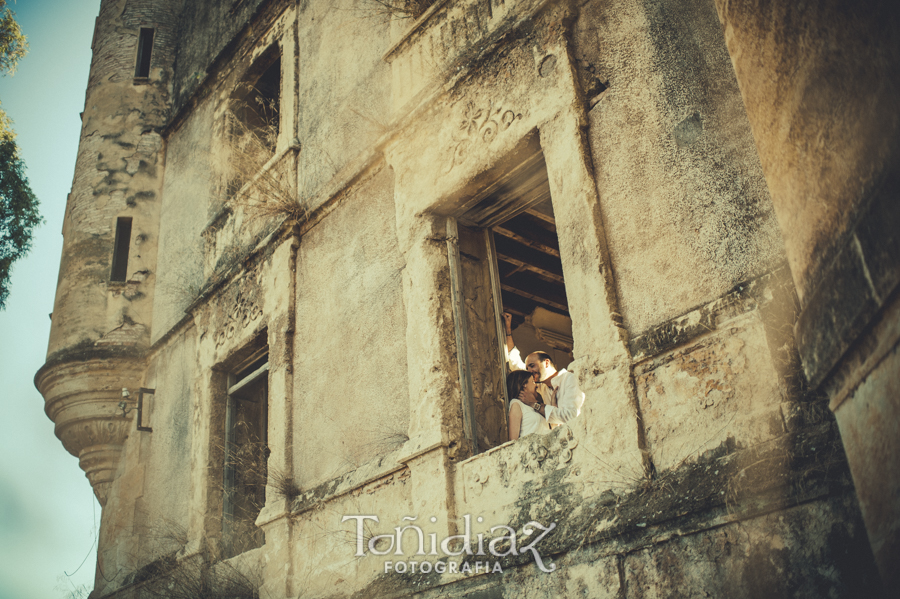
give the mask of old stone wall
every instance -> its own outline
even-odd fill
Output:
[[[146,364],[143,358],[149,348],[156,269],[158,214],[165,153],[162,132],[168,118],[176,7],[170,2],[109,1],[103,2],[92,42],[94,53],[82,120],[82,131],[72,189],[67,199],[63,230],[64,241],[46,365],[37,374],[34,381],[46,399],[45,410],[56,426],[56,433],[67,450],[78,458],[102,506],[107,503],[111,486],[118,473],[129,429],[134,420],[137,394]],[[141,27],[155,30],[148,76],[136,77],[137,48]],[[105,551],[117,545],[117,525],[100,527]]]
[[[210,198],[214,196],[215,179],[212,173],[211,145],[214,140],[206,133],[213,125],[212,107],[207,103],[199,106],[191,120],[175,135],[170,136],[167,143],[167,166],[160,213],[160,244],[157,261],[160,266],[156,292],[160,299],[154,303],[154,327],[151,339],[155,342],[184,317],[185,309],[195,298],[204,284],[203,259],[204,246],[202,234],[204,228],[211,218]]]
[[[202,0],[183,3],[177,38],[177,54],[179,58],[174,77],[174,106],[176,110],[182,110],[188,101],[205,80],[218,58],[229,49],[236,45],[238,37],[250,24],[251,18],[265,4],[264,0],[243,0],[235,2],[220,2],[212,0]]]
[[[302,145],[298,175],[301,197],[313,208],[336,190],[328,188],[330,183],[342,180],[341,174],[351,161],[372,150],[379,139],[388,131],[391,120],[390,107],[391,91],[389,66],[381,59],[389,43],[389,18],[382,13],[378,2],[341,0],[332,3],[302,2],[298,12],[298,55],[303,57],[297,84],[299,110],[296,134]]]
[[[49,355],[81,345],[96,343],[113,330],[118,332],[108,343],[114,346],[148,345],[156,261],[158,210],[163,161],[162,129],[169,117],[168,102],[173,50],[173,9],[168,3],[104,2],[94,35],[94,54],[82,122],[82,134],[74,181],[67,205],[65,225],[66,245],[59,273],[65,284],[60,285],[55,310],[57,318],[52,329]],[[123,282],[110,281],[117,217],[133,218],[126,278]],[[140,26],[156,28],[149,79],[135,81],[136,48]],[[95,306],[92,310],[82,310],[83,305]]]
[[[191,512],[197,509],[190,501],[192,480],[197,474],[191,463],[194,407],[198,392],[198,378],[195,371],[196,329],[190,328],[179,335],[177,342],[152,357],[144,385],[154,392],[144,396],[142,424],[153,431],[133,430],[126,440],[111,498],[103,512],[101,531],[101,548],[98,552],[98,589],[107,594],[123,584],[128,585],[150,576],[159,558],[184,550],[187,543]]]
[[[751,3],[739,6],[716,3],[780,226],[802,309],[796,327],[797,344],[807,379],[828,394],[841,427],[872,545],[890,593],[896,594],[900,586],[893,564],[900,558],[900,511],[896,499],[899,486],[896,463],[885,456],[897,455],[895,417],[897,411],[896,366],[889,356],[896,351],[897,286],[900,281],[900,245],[896,231],[900,216],[897,206],[900,127],[896,107],[900,99],[898,26],[900,14],[894,4],[883,2],[850,3],[837,1],[821,3]]]
[[[230,47],[228,69],[208,56],[203,57],[203,66],[214,71],[194,100],[189,115],[183,111],[174,117],[167,139],[167,151],[171,158],[166,177],[160,229],[161,246],[158,259],[163,266],[158,287],[164,298],[154,305],[155,315],[160,321],[153,331],[153,340],[157,341],[185,317],[185,309],[206,289],[213,285],[253,248],[272,225],[244,210],[259,201],[251,192],[238,193],[228,189],[229,182],[235,175],[229,164],[233,157],[228,150],[229,120],[237,109],[234,94],[246,80],[247,74],[266,50],[273,47],[282,58],[281,81],[282,112],[275,153],[288,161],[293,155],[288,142],[292,136],[294,106],[292,90],[295,71],[291,65],[295,40],[291,33],[293,13],[270,12],[261,17],[267,26],[251,28],[243,34],[249,41]],[[213,41],[223,33],[202,29],[203,19],[192,25],[201,28],[197,35],[203,35],[191,48],[206,47],[199,40]],[[259,168],[268,161],[261,155],[250,162]],[[292,183],[288,180],[278,184],[293,193]],[[199,10],[206,5],[201,3],[189,10]]]
[[[385,18],[382,4],[271,1],[184,2],[173,43],[179,59],[170,83],[174,110],[165,113],[156,194],[159,238],[146,356],[120,369],[138,386],[153,388],[146,417],[153,431],[136,431],[132,418],[106,415],[119,432],[101,469],[95,448],[81,462],[105,491],[96,594],[127,599],[162,595],[404,597],[598,596],[877,597],[881,588],[841,438],[825,397],[803,375],[793,332],[801,311],[773,208],[738,83],[715,7],[676,0],[566,3],[537,0],[458,0],[435,3],[417,19]],[[574,342],[571,367],[586,395],[582,415],[548,433],[503,444],[502,374],[484,230],[460,219],[520,162],[538,157],[546,170]],[[435,540],[469,532],[499,543],[498,524],[525,537],[535,522],[555,529],[539,547],[549,573],[525,550],[494,556],[504,573],[385,572],[386,562],[412,559],[414,543],[394,554],[390,534],[413,521]],[[229,538],[228,408],[250,363],[266,385],[264,502],[238,524],[263,535]],[[278,126],[260,164],[236,173],[234,113],[239,89],[277,63]],[[885,346],[874,375],[853,392],[864,398],[891,394],[893,320],[885,319],[874,334]],[[86,368],[38,373],[54,414],[67,412],[56,396],[83,399]],[[112,184],[92,200],[70,203],[66,241],[90,234],[91,213],[119,196]],[[75,180],[88,180],[95,140],[84,138]],[[477,556],[434,550],[426,559],[461,567]],[[105,379],[92,401],[111,408],[120,391]],[[114,143],[141,145],[126,114]],[[150,20],[158,3],[131,3],[128,9]],[[844,416],[848,430],[859,430],[868,416],[857,411]],[[100,13],[105,26],[119,18],[109,2]],[[881,452],[880,436],[852,442]],[[346,515],[378,516],[357,529]],[[878,403],[877,415],[891,420],[896,413]]]
[[[779,232],[721,30],[712,5],[672,2],[584,3],[575,27],[573,55],[590,107],[590,143],[601,207],[615,275],[620,309],[629,332],[635,337],[651,327],[723,295],[737,284],[771,270],[784,260]],[[641,135],[628,135],[639,128]]]
[[[837,1],[818,5],[803,3],[719,8],[729,47],[743,51],[734,61],[756,141],[783,230],[786,247],[801,299],[805,302],[822,280],[821,271],[835,258],[835,245],[840,243],[888,171],[896,171],[897,87],[897,15],[889,3],[880,2],[852,5]],[[765,58],[765,67],[756,58]],[[857,68],[865,62],[869,68]]]
[[[406,315],[403,304],[401,279],[403,264],[397,245],[390,169],[383,168],[353,187],[329,216],[303,236],[298,253],[297,284],[297,329],[295,337],[294,400],[296,478],[305,489],[323,483],[391,452],[408,440],[409,406],[405,343]]]

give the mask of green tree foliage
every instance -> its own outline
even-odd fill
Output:
[[[26,39],[15,19],[15,15],[12,10],[6,7],[6,0],[0,0],[0,10],[3,14],[0,18],[0,73],[14,74],[18,61],[25,56],[28,48]]]
[[[20,157],[10,119],[0,109],[0,311],[4,308],[9,292],[9,281],[12,264],[30,250],[33,228],[42,222],[38,209],[38,201],[31,189],[25,175],[25,166]],[[27,43],[11,10],[7,8],[5,0],[0,0],[0,52],[0,74],[13,74],[19,59],[27,52]]]
[[[9,281],[12,264],[30,250],[33,228],[42,221],[38,211],[38,201],[31,189],[25,175],[25,165],[19,157],[19,151],[15,139],[15,134],[10,127],[10,121],[4,112],[0,109],[0,309],[4,309],[9,290]]]

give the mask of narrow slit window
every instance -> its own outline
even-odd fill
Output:
[[[138,48],[136,63],[135,78],[146,78],[150,76],[151,58],[154,36],[154,29],[150,28],[141,28],[139,33]]]
[[[132,218],[126,217],[120,217],[117,220],[113,259],[110,278],[111,281],[126,281],[130,244],[132,224]]]

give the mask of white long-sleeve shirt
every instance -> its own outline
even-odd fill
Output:
[[[585,395],[578,387],[577,377],[565,369],[561,369],[549,382],[553,395],[553,403],[545,408],[545,415],[548,422],[552,425],[562,424],[578,416],[584,403]]]
[[[512,350],[508,350],[507,346],[503,346],[506,350],[507,359],[508,365],[510,370],[526,370],[526,366],[520,355],[518,348],[514,346]]]

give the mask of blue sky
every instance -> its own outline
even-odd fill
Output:
[[[76,459],[68,454],[53,434],[53,425],[43,412],[43,399],[33,386],[33,376],[45,359],[62,242],[61,229],[66,197],[72,181],[91,54],[90,46],[95,16],[99,13],[100,0],[9,0],[31,47],[14,76],[0,77],[0,103],[13,120],[29,181],[40,201],[45,223],[36,231],[32,253],[14,266],[11,292],[6,309],[0,316],[0,437],[0,599],[54,598],[68,596],[66,591],[83,584],[93,585],[96,549],[94,543],[101,510]]]

